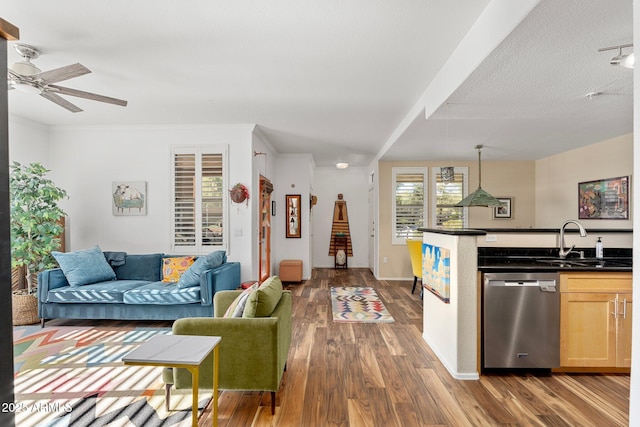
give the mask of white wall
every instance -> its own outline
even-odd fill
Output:
[[[313,209],[314,224],[313,229],[313,267],[334,267],[334,258],[328,255],[329,251],[334,206],[340,192],[346,201],[353,252],[353,257],[348,258],[348,267],[353,268],[368,268],[368,218],[369,214],[368,199],[368,185],[369,167],[350,167],[345,170],[340,170],[334,167],[317,167],[314,173],[314,193],[318,198],[318,203]]]
[[[17,161],[23,164],[28,164],[38,162],[49,168],[49,128],[44,125],[15,116],[9,116],[9,157],[11,162]]]
[[[226,126],[179,126],[75,127],[52,127],[49,132],[49,158],[46,164],[51,169],[50,178],[69,193],[69,199],[61,203],[68,215],[66,241],[68,250],[83,249],[97,244],[104,250],[121,250],[132,253],[170,252],[170,146],[176,145],[224,144],[228,145],[229,186],[239,181],[249,186],[251,195],[256,192],[252,185],[252,171],[246,165],[251,152],[251,133],[254,125],[230,125]],[[249,206],[230,204],[229,212],[230,226],[228,260],[242,262],[242,280],[251,279],[252,253],[251,243],[252,215],[254,210]],[[147,181],[148,213],[144,216],[113,216],[111,212],[111,186],[113,181]],[[34,139],[29,136],[39,131],[40,127],[18,124],[10,143],[27,153],[42,149],[42,138]]]
[[[445,303],[426,289],[423,296],[423,337],[453,377],[457,379],[479,379],[479,368],[477,364],[477,335],[479,326],[477,320],[477,306],[478,302],[477,287],[477,252],[474,236],[453,236],[431,233],[423,233],[423,243],[427,243],[450,250],[450,303]]]
[[[279,155],[276,161],[276,178],[275,189],[271,199],[276,201],[276,216],[272,218],[272,241],[277,248],[276,265],[282,260],[294,259],[303,261],[303,279],[309,279],[311,275],[311,263],[310,248],[312,224],[309,209],[309,197],[311,193],[311,178],[310,172],[313,167],[313,157],[308,154],[289,154],[287,155]],[[285,207],[286,195],[301,195],[301,238],[286,238],[285,226],[286,222]],[[278,274],[277,267],[273,274]]]

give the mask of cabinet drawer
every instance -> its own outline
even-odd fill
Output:
[[[560,292],[605,292],[628,293],[632,293],[632,273],[624,272],[569,272],[565,273],[560,273]]]

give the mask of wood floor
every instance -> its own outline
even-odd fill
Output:
[[[293,293],[293,336],[287,367],[277,399],[276,414],[271,416],[269,393],[222,392],[219,401],[219,426],[224,427],[251,426],[341,426],[345,427],[440,426],[627,426],[628,422],[630,380],[628,375],[564,374],[543,375],[521,374],[482,375],[479,381],[460,381],[453,379],[421,337],[422,323],[422,306],[418,293],[411,295],[411,281],[377,281],[367,269],[334,270],[330,269],[315,269],[312,278],[301,285],[287,286]],[[388,324],[336,323],[332,321],[330,291],[331,286],[373,286],[396,321]],[[211,426],[210,408],[201,417],[200,426]]]

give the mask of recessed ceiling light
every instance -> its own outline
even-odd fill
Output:
[[[335,164],[338,169],[347,169],[349,167],[349,163],[345,162],[339,162]]]

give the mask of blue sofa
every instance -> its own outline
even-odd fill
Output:
[[[176,257],[159,253],[151,254],[130,255],[122,253],[117,263],[110,264],[115,277],[93,283],[79,285],[71,280],[71,286],[67,277],[73,278],[68,271],[66,277],[63,271],[65,267],[43,271],[38,276],[38,313],[43,327],[46,320],[57,318],[82,319],[164,320],[173,320],[185,317],[213,317],[213,295],[220,290],[234,290],[240,286],[240,262],[226,262],[226,255],[221,265],[199,272],[199,285],[196,275],[195,286],[183,287],[174,282],[162,281],[162,268],[165,258]]]

